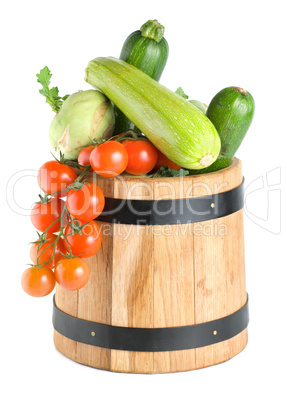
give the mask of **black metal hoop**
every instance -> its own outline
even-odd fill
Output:
[[[76,318],[63,312],[56,306],[54,297],[53,318],[53,324],[55,330],[69,339],[86,344],[104,348],[120,350],[153,352],[166,351],[172,351],[197,348],[217,343],[232,338],[244,330],[247,326],[249,321],[248,304],[248,297],[245,305],[237,311],[232,314],[222,318],[215,320],[195,325],[161,328],[142,328],[122,327],[98,323]]]
[[[131,225],[168,225],[194,223],[218,218],[229,215],[243,208],[244,202],[244,178],[242,184],[231,190],[216,194],[200,197],[179,199],[161,200],[131,200],[111,198],[106,197],[104,209],[102,213],[96,220],[103,222]]]

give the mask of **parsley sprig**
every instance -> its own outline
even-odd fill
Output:
[[[189,171],[185,169],[181,168],[178,170],[171,169],[167,166],[162,166],[157,172],[150,176],[151,177],[178,177],[187,176],[189,173]]]
[[[39,82],[42,86],[44,88],[39,90],[40,94],[41,94],[46,97],[46,101],[51,107],[54,112],[57,113],[59,112],[63,103],[69,96],[70,95],[66,95],[63,97],[59,96],[59,92],[58,87],[55,87],[49,88],[52,75],[48,67],[46,65],[44,68],[40,70],[40,73],[36,75],[37,77],[37,82]]]

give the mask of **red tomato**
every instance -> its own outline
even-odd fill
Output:
[[[124,146],[120,142],[114,141],[108,141],[96,147],[92,152],[90,156],[90,163],[94,171],[98,174],[104,177],[114,177],[118,175],[123,172],[126,168],[128,161],[128,155],[126,150]]]
[[[137,175],[145,174],[152,170],[156,163],[158,157],[158,153],[157,149],[153,144],[146,140],[124,140],[123,144],[128,154],[128,163],[125,171],[130,174]]]
[[[41,268],[37,266],[26,269],[22,275],[21,282],[22,287],[25,292],[31,296],[38,297],[45,296],[52,292],[55,286],[55,277],[54,273],[51,269],[43,267]]]
[[[55,277],[57,282],[64,288],[68,290],[77,290],[83,287],[87,282],[89,278],[90,272],[89,266],[86,261],[80,258],[64,258],[58,262],[55,268]]]
[[[39,266],[52,269],[63,256],[61,253],[66,254],[66,249],[64,245],[64,240],[61,238],[58,239],[56,246],[54,257],[54,265],[52,258],[54,247],[54,243],[58,236],[54,234],[49,234],[47,238],[46,242],[41,245],[38,252],[39,245],[37,243],[33,243],[30,250],[30,257],[34,265],[36,265],[38,256],[40,256],[38,262]]]
[[[102,190],[96,185],[92,183],[87,183],[80,190],[71,189],[68,193],[66,201],[66,205],[68,210],[72,216],[83,222],[89,222],[98,217],[103,210],[105,203],[105,199]]]
[[[90,165],[90,157],[91,153],[95,148],[95,146],[88,146],[81,150],[81,151],[78,157],[78,163],[83,166],[87,166]],[[89,171],[93,171],[92,167]],[[82,169],[84,168],[79,168]]]
[[[61,217],[65,203],[63,200],[56,198],[52,198],[46,203],[39,202],[35,204],[32,209],[30,217],[31,217],[31,221],[34,227],[39,231],[43,232],[49,227],[47,233],[54,233],[59,231],[61,227],[61,223],[59,218]],[[58,219],[58,221],[53,224],[53,222]]]
[[[48,194],[51,194],[55,197],[63,197],[67,195],[67,187],[71,185],[78,177],[76,171],[71,167],[56,161],[48,161],[41,166],[38,172],[38,186]]]
[[[99,225],[95,221],[91,221],[82,229],[80,234],[76,233],[71,235],[72,231],[70,225],[66,226],[64,233],[71,249],[73,255],[78,256],[85,258],[89,257],[95,254],[99,249],[101,245],[102,237],[101,231]],[[65,242],[65,247],[68,252],[70,250]],[[79,221],[80,225],[83,224]]]
[[[161,168],[159,167],[167,166],[171,169],[178,170],[180,169],[180,166],[173,162],[166,156],[161,152],[158,149],[158,158],[154,168],[154,170],[158,170]]]

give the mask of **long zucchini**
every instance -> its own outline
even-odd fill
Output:
[[[120,59],[136,67],[157,81],[159,81],[167,61],[169,49],[166,39],[163,37],[164,33],[164,27],[156,20],[149,20],[138,30],[130,34],[125,41],[121,50]],[[116,119],[115,128],[115,134],[125,132],[131,129],[135,130],[136,128],[134,124],[128,119],[120,109],[115,106],[115,115]]]
[[[255,108],[253,96],[247,91],[238,87],[229,87],[222,90],[214,96],[209,105],[206,114],[216,128],[221,140],[221,150],[218,158],[211,166],[199,172],[201,174],[219,170],[229,166],[234,156],[246,134],[252,122]],[[191,174],[198,174],[198,172],[196,171]]]
[[[103,92],[149,139],[157,148],[176,164],[189,169],[201,169],[208,166],[216,160],[220,150],[220,138],[215,128],[208,118],[192,104],[154,80],[135,67],[115,58],[109,57],[107,58],[98,58],[90,61],[86,69],[86,81]]]

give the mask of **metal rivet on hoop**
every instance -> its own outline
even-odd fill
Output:
[[[213,332],[213,335],[217,335],[217,331],[215,329]]]
[[[95,336],[95,332],[91,332],[91,336]]]
[[[211,205],[211,208],[214,208],[215,206],[215,204],[213,202]]]

